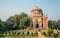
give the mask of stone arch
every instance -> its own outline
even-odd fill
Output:
[[[39,28],[39,24],[37,20],[36,23],[36,28]]]

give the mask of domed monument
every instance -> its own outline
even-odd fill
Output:
[[[35,29],[46,30],[48,29],[48,15],[43,16],[43,11],[37,6],[36,6],[31,10],[30,17],[30,22],[31,20],[30,25],[31,29]]]

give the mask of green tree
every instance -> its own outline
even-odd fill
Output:
[[[22,12],[21,14],[17,14],[14,16],[9,17],[6,22],[7,22],[7,25],[9,28],[10,30],[10,28],[15,29],[19,29],[20,28],[29,26],[30,22],[30,21],[27,14]],[[9,26],[10,26],[11,27],[9,27]]]
[[[0,18],[0,22],[3,22],[1,20]]]
[[[60,30],[60,18],[57,22],[57,27],[59,28],[56,28]]]
[[[51,29],[57,29],[57,22],[55,21],[49,20],[48,23],[48,27]]]
[[[30,22],[28,15],[24,13],[22,13],[20,14],[21,18],[19,21],[20,21],[20,25],[19,23],[20,27],[25,27],[29,26]]]
[[[2,29],[2,23],[0,18],[0,32]]]
[[[50,20],[48,22],[48,27],[52,29],[56,29],[60,30],[60,19],[56,21]]]

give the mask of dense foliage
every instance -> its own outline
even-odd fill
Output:
[[[22,14],[18,14],[14,16],[9,17],[6,21],[1,21],[1,18],[0,21],[0,31],[4,31],[2,32],[6,31],[13,30],[23,29],[29,26],[30,22],[28,15],[25,13],[20,13]]]
[[[48,26],[51,30],[52,29],[60,30],[60,18],[58,21],[54,21],[50,20],[48,22]]]
[[[51,37],[58,38],[59,34],[59,32],[55,30],[49,29],[48,31],[44,31],[42,34],[47,37]]]

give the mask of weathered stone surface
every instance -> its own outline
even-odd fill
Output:
[[[48,15],[43,16],[43,12],[42,11],[39,7],[35,6],[31,11],[30,16],[29,16],[31,21],[30,26],[31,27],[34,29],[39,30],[39,29],[42,30],[47,30],[48,28]]]

